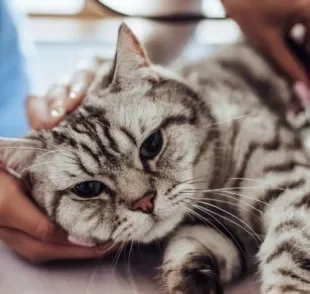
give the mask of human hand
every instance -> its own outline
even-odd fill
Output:
[[[28,261],[36,263],[40,263],[56,259],[80,259],[101,257],[107,254],[107,253],[112,246],[107,244],[106,246],[90,248],[72,245],[67,240],[67,234],[55,225],[51,223],[47,217],[36,208],[29,198],[25,194],[20,182],[12,176],[3,171],[0,171],[0,239],[10,248]]]
[[[26,106],[29,123],[32,129],[50,128],[58,124],[62,120],[64,119],[65,115],[73,110],[80,105],[87,91],[94,79],[97,69],[106,61],[98,57],[96,57],[88,61],[82,63],[76,70],[72,77],[67,81],[53,85],[48,91],[45,97],[33,96],[28,96]]]
[[[310,26],[310,0],[258,0],[222,0],[228,14],[236,21],[247,36],[254,41],[268,54],[275,60],[284,73],[294,81],[299,81],[309,86],[309,77],[304,69],[303,65],[299,62],[289,49],[285,41],[285,37],[296,24],[303,24],[306,28],[305,48],[309,48]]]
[[[15,178],[4,171],[0,169],[0,239],[11,249],[27,260],[35,263],[39,263],[56,259],[80,259],[101,257],[116,246],[109,244],[105,246],[88,248],[71,244],[72,242],[78,244],[70,235],[69,243],[67,234],[51,222],[32,202],[26,195],[21,183]],[[84,97],[87,90],[94,78],[97,67],[103,63],[102,59],[96,58],[78,69],[73,76],[69,85],[58,85],[53,87],[44,98],[34,96],[28,97],[27,108],[30,124],[34,128],[48,128],[52,127],[58,123],[64,118],[65,114],[73,110],[80,104]],[[91,245],[84,243],[84,246]]]

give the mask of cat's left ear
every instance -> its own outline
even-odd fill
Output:
[[[34,162],[36,157],[43,152],[42,146],[43,144],[40,140],[34,139],[17,139],[1,138],[0,136],[0,163],[2,167],[12,170],[21,176],[23,172],[27,170]]]
[[[136,77],[140,69],[146,69],[150,67],[150,61],[143,47],[137,38],[131,30],[127,25],[123,23],[119,29],[115,60],[114,63],[114,71],[113,78],[112,82],[116,82],[122,80],[127,80]]]

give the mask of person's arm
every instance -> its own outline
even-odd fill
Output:
[[[310,79],[303,67],[289,49],[285,41],[285,37],[295,24],[299,23],[304,24],[307,30],[307,35],[310,36],[310,0],[258,0],[222,0],[224,6],[229,16],[233,18],[239,25],[243,32],[251,39],[255,42],[268,54],[275,60],[284,73],[294,81],[299,81],[309,86]],[[309,38],[305,38],[305,42],[309,42]]]

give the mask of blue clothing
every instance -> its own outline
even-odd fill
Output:
[[[16,20],[19,20],[14,17],[13,11],[10,5],[11,0],[0,0],[0,136],[11,137],[15,137],[24,135],[28,129],[25,110],[25,98],[29,92],[30,82],[27,75],[25,57],[23,56],[19,31]]]

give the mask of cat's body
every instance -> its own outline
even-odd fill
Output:
[[[231,266],[230,270],[222,271],[223,275],[222,280],[230,281],[241,276],[261,263],[261,270],[268,268],[267,273],[262,280],[264,286],[263,293],[310,293],[310,274],[307,270],[310,260],[307,256],[307,250],[310,245],[309,239],[310,227],[303,227],[303,217],[309,201],[309,182],[310,172],[309,159],[302,147],[302,139],[289,125],[285,117],[287,105],[292,94],[286,81],[280,77],[263,54],[245,42],[224,48],[215,55],[205,60],[181,66],[178,71],[205,100],[211,111],[215,120],[217,147],[215,154],[220,154],[217,166],[217,173],[208,190],[215,189],[204,194],[197,208],[195,221],[185,220],[191,225],[180,231],[180,235],[187,236],[190,240],[194,236],[204,244],[210,242],[210,251],[217,251],[223,245],[218,263],[224,258],[223,264]],[[293,251],[295,266],[300,257],[299,264],[306,264],[303,275],[297,276],[290,267],[290,257],[284,256],[289,251]],[[234,255],[228,245],[217,243],[212,239],[221,235],[227,235],[237,249]],[[202,227],[194,228],[193,223],[205,226],[207,222],[212,229],[209,233]],[[175,246],[171,245],[172,251],[182,247],[179,238]],[[260,249],[259,259],[257,253],[268,232],[268,239]],[[298,286],[304,276],[303,287]],[[278,233],[286,233],[283,237]],[[302,256],[304,245],[306,250]],[[189,241],[184,239],[184,244]]]
[[[306,293],[310,292],[310,227],[307,223],[310,218],[310,173],[309,160],[302,148],[300,140],[285,120],[285,105],[291,97],[288,85],[272,68],[264,57],[246,44],[238,44],[228,48],[211,59],[194,64],[182,65],[173,73],[152,66],[132,33],[124,25],[120,31],[116,58],[109,73],[98,77],[82,106],[67,119],[51,131],[33,133],[26,141],[4,142],[9,148],[1,154],[8,166],[20,173],[31,184],[33,197],[49,216],[73,235],[98,242],[113,241],[136,241],[148,243],[165,237],[168,243],[162,266],[162,280],[168,294],[190,294],[221,293],[222,285],[242,276],[259,261],[262,280],[262,294]],[[14,147],[23,146],[24,150],[16,154]]]

